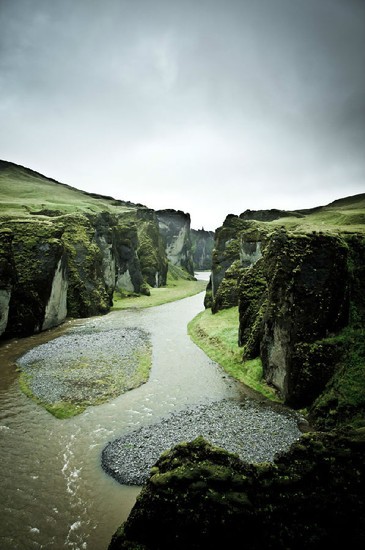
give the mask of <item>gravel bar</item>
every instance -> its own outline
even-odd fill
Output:
[[[83,326],[74,328],[71,332],[32,349],[17,360],[17,364],[28,377],[28,385],[34,395],[43,402],[51,404],[63,401],[94,404],[101,399],[113,398],[141,384],[138,373],[139,363],[138,354],[147,353],[150,348],[150,335],[145,331],[136,327],[101,330],[94,327]]]
[[[102,468],[122,485],[141,485],[147,480],[150,470],[164,451],[183,441],[190,441],[201,435],[211,443],[238,455],[243,460],[251,463],[260,462],[272,462],[276,455],[287,450],[301,435],[298,425],[300,418],[294,413],[278,411],[267,405],[258,403],[248,398],[244,403],[231,400],[224,400],[185,409],[163,419],[154,425],[144,426],[109,443],[102,452]]]

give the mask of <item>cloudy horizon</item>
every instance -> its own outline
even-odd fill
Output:
[[[192,227],[215,230],[228,214],[263,208],[300,209],[327,204],[339,198],[365,192],[364,152],[365,148],[365,3],[361,0],[154,0],[14,0],[0,0],[0,158],[22,165],[77,188],[160,209],[172,208],[191,213]]]

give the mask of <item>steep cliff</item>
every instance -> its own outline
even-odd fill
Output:
[[[174,266],[182,267],[192,276],[194,276],[194,267],[192,251],[192,247],[190,233],[190,215],[183,212],[168,209],[166,210],[160,210],[156,211],[159,224],[160,232],[162,236],[168,260]]]
[[[167,259],[155,212],[144,207],[96,195],[91,195],[55,181],[23,167],[0,161],[0,195],[1,201],[0,222],[0,333],[7,336],[31,334],[59,324],[68,316],[83,317],[107,312],[112,304],[114,291],[141,293],[149,293],[149,288],[166,284]]]
[[[244,269],[254,264],[262,256],[262,249],[265,243],[267,236],[267,230],[257,222],[247,221],[233,215],[228,215],[222,227],[218,228],[215,233],[215,239],[212,257],[212,269],[210,282],[207,292],[205,303],[205,307],[211,307],[213,312],[238,305],[238,281]]]
[[[8,321],[10,299],[15,278],[15,274],[14,257],[12,251],[12,242],[13,236],[12,231],[8,228],[2,228],[0,231],[0,335],[5,331]]]
[[[203,229],[197,230],[191,229],[191,238],[194,270],[210,270],[212,262],[212,255],[214,244],[214,231],[207,231]]]
[[[341,421],[354,415],[361,415],[365,408],[364,392],[365,380],[358,367],[365,358],[360,346],[352,344],[364,338],[365,277],[364,194],[338,201],[328,206],[283,216],[279,211],[259,212],[255,221],[253,213],[227,217],[223,226],[216,231],[211,287],[207,289],[206,305],[211,306],[213,312],[239,304],[239,340],[245,359],[261,357],[265,379],[278,390],[286,403],[296,407],[313,406],[311,419],[316,423],[320,415]],[[339,390],[341,382],[346,389]]]

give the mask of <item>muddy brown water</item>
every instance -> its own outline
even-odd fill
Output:
[[[106,550],[114,531],[127,517],[140,490],[136,487],[122,486],[102,471],[100,463],[101,450],[109,441],[141,426],[158,421],[162,417],[190,405],[228,398],[242,399],[242,387],[231,379],[192,342],[187,334],[187,324],[203,307],[204,292],[190,298],[149,309],[112,312],[106,316],[69,322],[60,327],[32,337],[2,343],[0,350],[0,546],[1,550],[42,549]],[[106,404],[87,409],[82,415],[66,420],[58,420],[22,393],[19,388],[15,359],[30,349],[81,324],[110,327],[138,326],[150,332],[153,346],[153,363],[149,381],[141,387],[131,391]]]

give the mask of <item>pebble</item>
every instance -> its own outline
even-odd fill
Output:
[[[238,454],[241,459],[249,463],[272,462],[277,455],[287,450],[302,435],[298,427],[299,418],[294,412],[279,412],[268,405],[258,403],[248,398],[242,403],[232,400],[224,400],[188,408],[164,418],[158,423],[137,429],[109,443],[103,450],[101,460],[103,469],[121,484],[130,485],[143,485],[147,479],[151,468],[163,452],[179,443],[192,440],[201,435],[211,443],[230,452]]]
[[[135,352],[147,351],[150,341],[150,335],[144,330],[134,327],[101,330],[86,325],[72,330],[68,333],[44,344],[35,347],[17,360],[17,364],[23,372],[29,375],[28,384],[33,394],[43,402],[51,404],[61,401],[70,401],[75,403],[88,402],[92,403],[106,396],[119,395],[134,385],[129,383],[133,378],[139,365]]]

